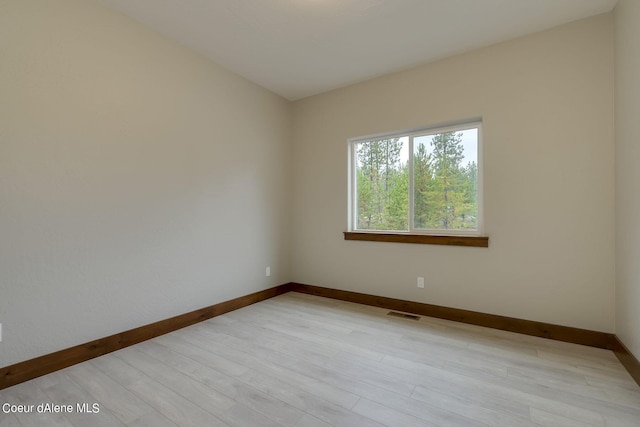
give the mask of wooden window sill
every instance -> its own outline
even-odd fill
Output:
[[[483,247],[488,247],[489,241],[489,236],[464,236],[442,235],[429,235],[401,233],[381,233],[351,232],[348,231],[344,233],[344,240],[370,241],[402,243],[427,244],[458,246]]]

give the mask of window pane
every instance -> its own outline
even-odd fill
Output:
[[[408,168],[409,148],[408,137],[393,138],[367,141],[356,144],[356,197],[357,203],[356,228],[363,230],[384,230],[407,231],[409,218],[409,177]]]
[[[478,170],[477,166],[478,128],[425,135],[414,138],[414,176],[414,228],[419,229],[444,230],[477,230],[478,224],[477,183]]]

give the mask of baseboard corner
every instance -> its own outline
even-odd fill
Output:
[[[640,362],[627,347],[623,343],[618,336],[614,335],[612,343],[612,350],[618,359],[636,382],[640,387]]]

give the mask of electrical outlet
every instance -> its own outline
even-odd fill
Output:
[[[266,268],[265,273],[266,277],[270,277],[271,275],[271,270],[269,266],[267,267]]]
[[[418,277],[417,280],[417,287],[420,288],[425,288],[424,277]]]

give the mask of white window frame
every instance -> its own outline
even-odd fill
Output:
[[[352,232],[378,234],[409,234],[443,236],[484,236],[484,203],[483,180],[484,169],[483,164],[483,139],[482,118],[475,119],[431,126],[358,137],[348,139],[348,230]],[[414,217],[414,195],[413,190],[414,182],[413,165],[414,139],[421,136],[440,133],[467,130],[473,128],[478,128],[477,151],[477,166],[478,170],[477,183],[477,203],[478,213],[476,230],[417,229],[413,227]],[[356,147],[358,143],[366,142],[377,139],[408,137],[409,141],[409,213],[409,230],[379,230],[357,229],[357,208],[356,167],[355,162],[357,158]]]

